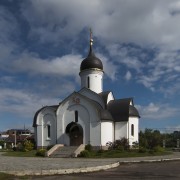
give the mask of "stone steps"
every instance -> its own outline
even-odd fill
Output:
[[[78,147],[79,146],[62,146],[64,147],[60,147],[55,150],[49,157],[54,158],[61,158],[68,157],[72,157],[73,154]]]

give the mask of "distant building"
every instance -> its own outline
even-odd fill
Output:
[[[140,116],[137,109],[135,108],[133,98],[116,99],[111,91],[103,91],[103,77],[104,73],[103,69],[103,65],[100,59],[95,56],[92,49],[92,38],[90,38],[90,48],[88,56],[81,62],[79,75],[81,79],[81,88],[78,92],[74,92],[57,105],[51,106],[46,106],[38,110],[35,115],[33,124],[35,135],[35,140],[38,148],[58,144],[63,144],[67,146],[77,146],[81,144],[90,144],[96,147],[104,147],[108,141],[113,142],[118,139],[125,138],[129,139],[129,145],[132,146],[133,142],[138,142],[139,120]]]
[[[16,146],[17,144],[21,144],[25,141],[23,140],[29,140],[34,141],[34,136],[33,132],[32,134],[30,130],[26,129],[10,129],[5,132],[0,133],[0,140],[2,140],[8,145],[6,146],[10,148]]]

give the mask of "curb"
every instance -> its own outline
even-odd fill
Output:
[[[65,169],[49,170],[45,170],[33,171],[29,170],[21,171],[0,171],[2,172],[18,176],[33,175],[37,176],[38,175],[58,175],[78,173],[82,173],[93,172],[97,171],[110,169],[113,168],[117,167],[121,164],[118,162],[115,163],[107,165],[91,167],[80,168],[70,169]]]
[[[169,159],[161,158],[161,159],[147,160],[138,160],[124,161],[119,162],[120,164],[131,163],[145,163],[158,162],[171,161],[175,161],[180,160],[180,158],[173,158]]]

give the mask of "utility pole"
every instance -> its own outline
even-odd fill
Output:
[[[15,131],[15,148],[17,143],[16,138],[16,129]]]

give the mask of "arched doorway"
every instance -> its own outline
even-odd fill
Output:
[[[66,133],[69,135],[70,141],[70,146],[78,146],[82,144],[83,144],[83,129],[80,124],[73,122],[71,122],[71,123],[67,125],[66,129]]]

